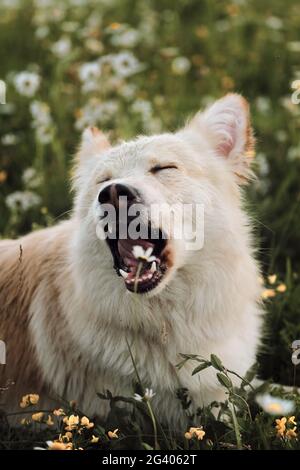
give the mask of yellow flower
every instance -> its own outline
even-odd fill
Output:
[[[30,424],[30,420],[26,419],[28,418],[24,418],[20,420],[22,421],[20,422],[22,425],[26,425]]]
[[[31,405],[35,405],[38,403],[39,399],[39,395],[37,394],[26,394],[28,395],[24,395],[21,400],[20,405],[21,408],[25,408]]]
[[[281,437],[284,436],[285,430],[286,432],[286,428],[287,418],[285,417],[280,418],[282,419],[277,419],[275,420],[276,424],[275,429],[276,427],[277,432],[277,436]]]
[[[262,293],[261,295],[263,299],[266,299],[274,297],[276,294],[275,290],[273,289],[265,289]]]
[[[108,431],[108,433],[107,433],[109,438],[112,439],[116,439],[118,438],[118,434],[117,434],[119,430],[117,429],[113,430],[115,431]]]
[[[286,285],[282,283],[282,284],[279,285],[276,289],[278,292],[283,293],[287,290],[287,289]]]
[[[81,418],[81,425],[89,429],[93,427],[94,427],[94,423],[90,422],[88,418],[84,416],[84,417]]]
[[[202,440],[206,433],[203,430],[202,426],[200,427],[191,427],[188,432],[185,433],[185,438],[189,440],[195,437],[199,440]]]
[[[92,434],[91,443],[97,443],[99,441],[99,437],[94,436],[94,434],[93,436]]]
[[[69,432],[67,432],[63,435],[59,437],[61,438],[59,440],[63,442],[65,441],[70,442],[68,441],[72,440],[73,436],[71,432],[67,431]]]
[[[110,29],[115,30],[119,29],[121,26],[121,24],[116,22],[115,22],[113,23],[112,23],[109,25]]]
[[[57,441],[51,442],[53,441],[49,441],[47,442],[48,446],[48,450],[72,450],[73,448],[73,444],[71,443],[64,443]]]
[[[52,419],[50,415],[48,415],[48,420],[47,418],[46,423],[48,426],[52,426],[54,425],[54,421]]]
[[[38,403],[39,399],[39,395],[37,394],[29,394],[29,398],[30,404],[35,405]]]
[[[288,423],[290,423],[296,426],[297,424],[295,420],[295,416],[292,416],[288,418]]]
[[[274,284],[276,282],[277,276],[276,274],[272,274],[274,275],[269,275],[268,278],[268,280],[270,284]]]
[[[54,415],[56,416],[60,416],[65,415],[65,413],[63,409],[61,408],[57,409],[56,408],[53,412]]]
[[[294,428],[287,430],[286,435],[286,437],[290,439],[293,438],[297,438],[297,431],[296,433],[297,428],[295,425]]]
[[[64,428],[68,431],[71,431],[77,427],[79,423],[79,416],[75,415],[70,415],[69,417],[65,417],[63,420],[63,421],[67,426]]]
[[[39,412],[32,415],[32,420],[37,422],[41,422],[44,416],[44,413],[43,412]]]
[[[5,182],[7,178],[7,173],[3,170],[1,170],[0,173],[0,184]]]

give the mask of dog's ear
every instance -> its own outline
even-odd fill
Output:
[[[106,150],[111,147],[110,143],[108,139],[98,128],[94,127],[89,127],[83,131],[81,142],[77,153],[75,157],[74,164],[71,173],[72,186],[75,191],[80,185],[83,180],[84,182],[85,175],[88,175],[90,171],[91,171],[100,155]]]
[[[91,157],[101,153],[111,147],[108,138],[96,127],[88,127],[83,131],[82,136],[81,142],[78,154],[79,161],[80,160]]]
[[[220,158],[224,158],[228,161],[240,184],[246,183],[253,174],[250,167],[254,154],[254,139],[250,121],[248,101],[238,94],[229,94],[219,100],[202,112],[196,115],[187,126],[187,130],[199,132],[211,141],[215,152]]]

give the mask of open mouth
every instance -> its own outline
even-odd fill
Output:
[[[142,294],[153,290],[161,281],[166,273],[168,266],[167,246],[168,242],[161,230],[158,230],[155,238],[139,239],[134,240],[130,238],[122,239],[106,239],[114,260],[114,267],[118,275],[123,277],[126,287],[129,291]]]

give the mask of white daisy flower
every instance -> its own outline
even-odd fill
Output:
[[[42,181],[35,168],[31,167],[29,167],[24,170],[22,177],[22,180],[26,188],[34,189],[38,187],[41,183]]]
[[[5,201],[8,208],[12,210],[20,209],[25,212],[26,211],[41,204],[41,197],[37,194],[30,191],[17,191],[12,193],[7,196]]]
[[[186,74],[189,70],[191,66],[190,60],[188,58],[184,57],[176,57],[172,62],[172,70],[174,74],[178,75],[182,75]]]
[[[140,402],[145,401],[150,401],[155,395],[155,391],[154,393],[152,389],[147,388],[146,387],[144,396],[142,396],[139,394],[135,393],[133,397],[136,401]]]
[[[146,400],[150,400],[151,399],[155,396],[155,392],[152,389],[146,388],[144,397]]]
[[[36,122],[35,121],[34,127],[41,126],[46,126],[51,125],[52,121],[50,113],[50,109],[47,103],[40,101],[34,100],[30,105],[30,111],[33,118]]]
[[[275,397],[269,394],[261,394],[256,396],[256,401],[263,410],[267,413],[271,415],[284,416],[288,415],[294,410],[295,406],[294,402],[290,400],[284,399],[278,398],[280,397]]]
[[[67,56],[71,52],[72,44],[70,38],[66,36],[67,37],[63,37],[56,42],[52,45],[51,50],[58,58],[63,58]]]
[[[132,252],[135,258],[140,261],[149,263],[156,260],[156,257],[151,255],[153,251],[153,249],[154,248],[150,247],[145,250],[144,250],[142,246],[138,245],[135,245],[132,250]]]
[[[131,52],[127,51],[114,55],[112,58],[112,65],[114,70],[116,74],[124,78],[132,75],[142,70],[143,66]]]
[[[16,135],[12,133],[9,133],[4,135],[3,136],[1,140],[1,141],[3,145],[8,146],[17,144],[19,139],[18,139],[17,135]]]
[[[143,401],[143,396],[139,395],[140,394],[135,393],[133,397],[136,401],[141,402]]]
[[[136,46],[140,39],[140,32],[134,29],[128,29],[118,34],[114,34],[111,38],[111,44],[116,47],[132,48]]]
[[[24,71],[17,74],[14,78],[14,85],[19,94],[25,96],[30,97],[34,96],[40,85],[40,77],[38,74]]]
[[[92,80],[93,81],[97,80],[100,77],[101,73],[101,67],[99,63],[95,61],[96,62],[90,62],[82,64],[79,70],[79,77],[82,83]]]

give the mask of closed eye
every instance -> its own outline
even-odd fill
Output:
[[[110,177],[104,177],[101,179],[97,179],[96,184],[101,184],[110,180],[112,178]]]
[[[156,165],[149,171],[154,174],[164,170],[176,169],[177,171],[178,167],[174,164],[170,164],[168,165]]]

